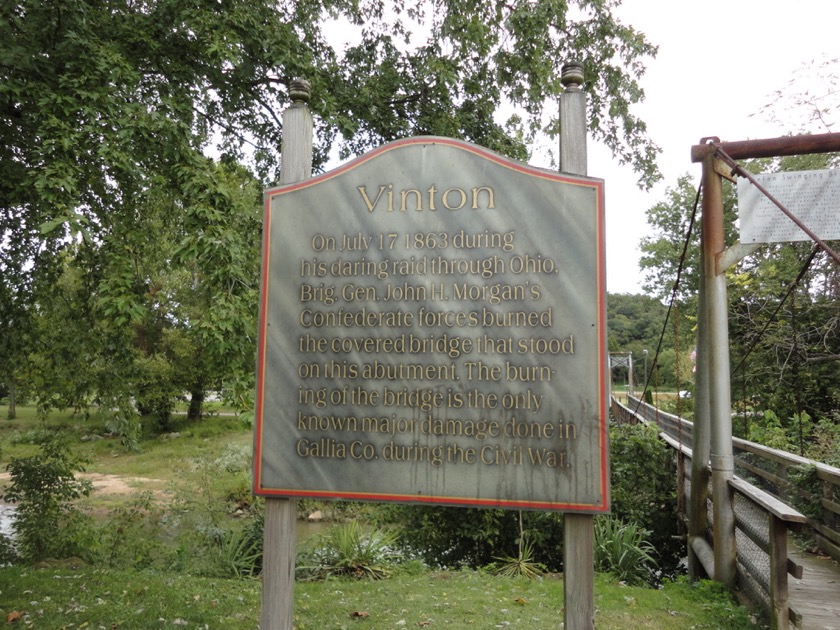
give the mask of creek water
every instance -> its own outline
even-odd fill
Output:
[[[10,536],[12,532],[12,522],[14,518],[15,509],[12,505],[0,504],[0,534]]]
[[[316,535],[325,531],[331,527],[332,523],[320,521],[318,522],[311,522],[303,520],[298,520],[296,527],[296,540],[298,544]]]

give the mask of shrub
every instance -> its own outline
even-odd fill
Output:
[[[823,481],[818,477],[816,465],[803,465],[791,467],[788,471],[788,475],[791,485],[789,493],[792,497],[793,504],[804,514],[811,519],[818,520],[822,518],[824,511],[822,504],[822,497]]]
[[[228,577],[255,577],[261,574],[263,553],[263,539],[261,521],[254,520],[250,525],[242,529],[226,531],[222,537],[219,552],[219,562],[222,574]]]
[[[647,539],[649,532],[632,523],[626,523],[614,516],[600,516],[595,519],[595,565],[597,570],[611,574],[629,585],[637,585],[645,583],[653,585],[656,581],[656,570],[655,549]]]
[[[673,451],[659,439],[657,430],[651,426],[622,424],[612,426],[610,433],[612,514],[626,523],[633,523],[649,533],[648,539],[658,553],[659,562],[663,573],[670,576],[679,573],[680,561],[685,553],[677,511],[677,477]]]
[[[14,545],[10,537],[0,532],[0,567],[18,563],[20,560]]]
[[[761,421],[750,425],[748,440],[760,443],[769,447],[792,452],[796,450],[794,443],[790,438],[778,415],[769,409],[763,412]]]
[[[397,548],[398,537],[395,532],[378,528],[364,531],[356,520],[346,523],[334,526],[326,533],[315,537],[302,551],[297,562],[300,577],[313,579],[337,576],[347,576],[376,579],[387,577],[390,573],[392,568],[402,557]]]
[[[827,464],[835,467],[840,466],[840,412],[836,411],[829,417],[820,418],[813,432],[813,436],[806,456],[810,458]]]
[[[263,559],[264,525],[264,514],[263,510],[257,510],[248,517],[245,525],[234,529],[221,530],[215,540],[215,548],[217,555],[218,572],[225,577],[256,577],[262,573]]]
[[[497,562],[493,563],[491,566],[492,571],[499,575],[510,577],[523,577],[529,579],[534,579],[545,573],[545,566],[539,563],[534,561],[534,546],[533,541],[529,540],[523,535],[519,542],[519,547],[517,556],[505,556],[496,558]]]
[[[84,460],[71,454],[66,444],[57,435],[48,434],[37,437],[36,442],[40,447],[40,453],[29,457],[13,458],[7,466],[10,476],[10,484],[3,496],[4,501],[18,505],[13,526],[17,551],[24,562],[33,563],[49,558],[65,558],[75,556],[89,556],[93,543],[92,529],[90,519],[81,513],[73,504],[73,500],[89,495],[92,489],[90,482],[76,478],[75,473],[84,471]]]

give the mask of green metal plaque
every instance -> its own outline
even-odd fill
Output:
[[[255,492],[264,496],[313,497],[590,512],[608,511],[607,398],[604,249],[604,193],[602,180],[564,175],[515,163],[474,145],[449,139],[422,136],[390,143],[322,176],[267,191],[258,366]]]

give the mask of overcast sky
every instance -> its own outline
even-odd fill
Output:
[[[650,136],[663,150],[659,163],[665,179],[652,192],[642,193],[636,186],[636,176],[626,167],[617,166],[605,149],[589,143],[589,175],[606,179],[608,291],[615,293],[641,293],[638,242],[648,232],[644,211],[664,198],[665,187],[672,187],[680,175],[689,172],[699,180],[700,166],[690,162],[690,148],[704,137],[716,136],[725,142],[787,135],[801,127],[801,120],[773,124],[761,112],[777,91],[818,91],[825,88],[805,73],[794,89],[788,85],[808,62],[840,58],[840,3],[836,0],[800,0],[793,2],[771,0],[625,0],[618,12],[623,21],[647,35],[649,41],[660,48],[656,59],[648,63],[648,71],[642,81],[647,100],[635,111],[647,122]],[[826,133],[827,129],[811,126],[809,132]]]

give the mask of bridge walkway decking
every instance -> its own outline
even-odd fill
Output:
[[[790,577],[788,583],[790,607],[802,615],[802,630],[840,630],[840,565],[828,556],[817,555],[801,551],[794,540],[789,537],[788,556],[797,563],[803,565],[803,576],[801,580]]]

